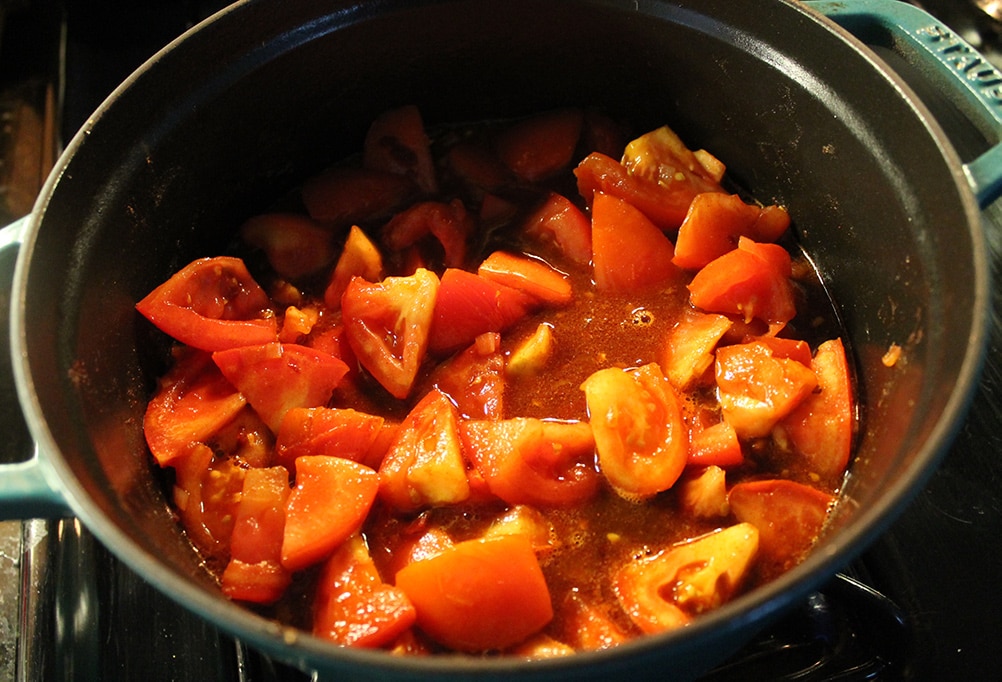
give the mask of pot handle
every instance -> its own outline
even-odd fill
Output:
[[[890,47],[920,70],[922,76],[943,92],[951,94],[952,100],[975,126],[986,136],[992,147],[963,167],[980,207],[985,208],[1002,194],[1002,73],[959,36],[925,11],[913,5],[895,0],[807,0],[804,4],[825,15],[860,39],[879,33],[890,37]]]
[[[0,364],[0,427],[5,433],[4,449],[9,450],[13,441],[17,447],[30,452],[5,452],[0,459],[0,520],[66,516],[71,515],[68,504],[52,481],[52,474],[29,436],[14,438],[10,432],[14,430],[27,432],[21,407],[17,398],[11,368]],[[15,259],[28,225],[27,217],[0,229],[0,311],[5,317],[5,324],[0,327],[9,332],[9,310],[13,305],[11,298]],[[17,362],[12,355],[9,362]]]

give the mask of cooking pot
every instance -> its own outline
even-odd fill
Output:
[[[885,1],[798,3],[788,0],[566,0],[448,1],[246,0],[220,12],[155,55],[110,96],[69,143],[28,219],[2,232],[3,254],[18,253],[11,295],[12,360],[19,404],[30,429],[34,452],[1,469],[3,517],[76,515],[117,556],[156,587],[232,634],[289,664],[355,679],[607,678],[619,673],[688,679],[716,664],[864,550],[921,489],[963,417],[984,354],[989,281],[980,211],[1002,191],[1002,76],[943,26],[911,6]],[[157,376],[166,367],[169,341],[134,313],[135,302],[193,258],[223,252],[235,227],[332,161],[360,149],[366,126],[381,110],[416,103],[429,124],[515,116],[564,105],[595,105],[642,131],[668,123],[690,144],[711,150],[728,164],[729,176],[764,201],[785,204],[839,311],[854,359],[862,411],[858,448],[836,515],[810,558],[787,574],[675,632],[640,639],[615,649],[544,661],[463,657],[411,658],[340,648],[254,614],[224,599],[172,516],[141,433],[142,416]],[[938,97],[936,110],[967,117],[982,140],[980,157],[961,160],[922,100],[874,49],[882,50]],[[881,359],[896,344],[902,356],[889,367]],[[865,38],[868,48],[838,24]]]

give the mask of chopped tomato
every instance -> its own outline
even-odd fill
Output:
[[[533,504],[543,506],[562,506],[576,504],[591,498],[598,490],[599,480],[593,465],[594,440],[589,425],[583,422],[553,422],[530,418],[513,418],[504,420],[465,420],[460,425],[460,433],[465,453],[474,463],[494,495],[511,504]]]
[[[560,253],[576,264],[586,266],[592,262],[591,223],[588,217],[566,197],[555,192],[550,192],[542,204],[527,216],[523,224],[524,233],[543,243],[553,243]]]
[[[436,642],[460,651],[477,652],[500,650],[519,643],[540,630],[552,619],[553,612],[546,582],[529,540],[518,534],[485,540],[472,540],[459,543],[432,558],[410,564],[397,573],[395,583],[410,599],[417,611],[417,625]]]
[[[580,109],[573,108],[550,111],[535,115],[513,124],[499,135],[496,144],[497,153],[502,162],[520,178],[528,182],[534,182],[546,179],[567,168],[571,163],[583,128],[583,113]]]
[[[478,267],[478,275],[487,279],[523,292],[538,300],[542,304],[552,306],[564,306],[570,303],[573,297],[573,293],[570,282],[565,275],[541,260],[513,254],[505,251],[493,251]]]
[[[214,353],[213,360],[225,377],[246,397],[248,402],[274,433],[278,432],[283,417],[288,410],[297,407],[312,407],[326,405],[335,389],[348,370],[347,365],[338,358],[302,345],[273,343],[231,349]]]
[[[772,244],[758,244],[742,236],[737,248],[712,261],[696,273],[688,287],[693,305],[708,312],[739,315],[747,321],[758,318],[770,323],[785,323],[792,319],[796,312],[792,286],[789,279],[791,272],[791,257],[782,247]]]
[[[699,194],[695,197],[679,230],[675,246],[674,264],[687,269],[699,269],[718,257],[736,248],[740,237],[745,236],[759,242],[774,242],[779,239],[789,226],[790,220],[786,210],[778,206],[761,207],[745,203],[738,195],[711,192]]]
[[[762,342],[757,341],[745,344],[738,344],[719,348],[716,355],[716,375],[719,402],[725,419],[735,430],[740,438],[758,438],[766,436],[780,420],[811,394],[817,384],[817,378],[813,372],[798,361],[773,355],[771,348]]]
[[[345,241],[344,247],[333,270],[324,295],[324,304],[333,311],[341,308],[341,298],[351,279],[356,276],[370,282],[377,282],[383,276],[383,260],[378,248],[358,226],[353,225],[350,229]]]
[[[435,305],[428,346],[430,351],[438,355],[444,355],[466,347],[483,333],[503,331],[527,316],[536,305],[536,300],[522,292],[464,270],[450,268],[443,273]]]
[[[662,126],[628,142],[623,154],[623,165],[635,176],[650,179],[667,188],[687,187],[698,193],[722,191],[719,182],[724,172],[723,164],[705,150],[695,153],[689,149],[677,134],[669,126]]]
[[[444,255],[442,261],[446,267],[462,267],[466,264],[467,242],[475,227],[473,219],[460,200],[456,199],[448,203],[436,201],[427,201],[416,204],[398,213],[382,228],[381,241],[391,252],[399,252],[421,243],[426,237],[431,236],[437,241]]]
[[[465,462],[462,456],[458,432],[458,413],[450,399],[438,389],[432,389],[417,403],[402,423],[379,468],[380,496],[383,501],[399,511],[412,512],[424,507],[462,503],[470,494]]]
[[[343,457],[370,466],[378,467],[383,455],[379,450],[379,440],[385,420],[382,416],[369,414],[348,408],[313,407],[309,408],[294,408],[287,411],[280,424],[275,445],[275,452],[278,463],[288,467],[294,467],[297,458],[307,455],[319,455]]]
[[[688,457],[688,432],[683,422],[678,398],[658,366],[652,363],[633,371],[610,368],[599,370],[588,377],[582,385],[585,394],[597,451],[599,468],[611,485],[620,493],[632,497],[649,497],[670,488],[682,473]]]
[[[219,560],[228,557],[230,539],[246,470],[230,458],[217,458],[207,445],[197,443],[192,446],[187,454],[175,462],[176,477],[173,492],[174,502],[186,532],[193,543],[206,557]]]
[[[691,202],[700,190],[688,183],[678,183],[669,187],[663,186],[653,179],[631,174],[624,165],[615,159],[595,151],[583,159],[574,171],[579,193],[591,205],[594,197],[599,192],[615,196],[625,201],[639,210],[662,231],[675,230],[682,224]]]
[[[718,607],[730,599],[738,591],[758,550],[760,533],[751,523],[741,523],[670,548],[652,557],[634,560],[623,567],[614,578],[613,589],[623,608],[635,624],[646,633],[655,633],[684,626],[695,616]]]
[[[675,388],[681,391],[688,390],[701,380],[713,363],[715,347],[732,326],[732,320],[723,315],[702,313],[695,311],[688,311],[669,333],[665,347],[664,358],[662,362],[667,377]]]
[[[744,455],[736,431],[732,425],[726,420],[692,432],[690,439],[690,445],[687,466],[707,466],[732,467],[739,466],[744,463]]]
[[[594,197],[592,212],[592,238],[594,277],[597,289],[604,292],[621,293],[633,293],[639,290],[648,290],[679,278],[679,270],[672,262],[674,248],[670,240],[642,213],[632,205],[614,195],[597,192]]]
[[[351,280],[342,298],[342,313],[349,344],[362,366],[393,396],[400,399],[406,398],[410,392],[426,352],[439,289],[439,278],[429,270],[419,269],[412,275],[405,277],[388,277],[374,284],[357,277]]]
[[[753,524],[760,532],[760,550],[763,566],[768,575],[776,575],[798,563],[813,545],[825,522],[836,497],[809,486],[785,479],[740,482],[734,485],[729,492],[728,497],[732,512],[739,521]]]
[[[281,597],[291,582],[291,575],[281,564],[281,553],[285,522],[286,504],[290,491],[288,470],[281,466],[267,468],[250,468],[244,477],[241,496],[237,508],[230,545],[231,558],[222,576],[222,590],[229,598],[263,604],[272,603]]]
[[[171,466],[178,457],[185,455],[193,443],[207,441],[241,411],[247,401],[220,373],[208,353],[192,349],[185,349],[175,354],[175,363],[160,381],[158,390],[148,404],[144,418],[144,433],[151,452],[160,466]]]
[[[500,160],[494,152],[483,145],[472,142],[460,142],[450,148],[445,157],[446,166],[451,172],[472,189],[482,192],[492,192],[513,181],[512,173]]]
[[[810,395],[780,423],[780,429],[789,443],[789,447],[799,454],[809,463],[810,469],[831,485],[837,485],[849,462],[853,436],[853,394],[848,364],[844,347],[840,339],[826,341],[819,346],[811,363],[811,367],[818,380],[818,389]]]
[[[595,108],[589,107],[584,111],[584,127],[583,136],[586,149],[603,153],[613,157],[618,157],[622,155],[624,147],[627,141],[625,128],[608,116]]]
[[[182,343],[202,350],[213,351],[274,341],[277,337],[278,327],[268,294],[252,279],[243,261],[237,258],[221,256],[196,260],[183,268],[137,303],[136,309],[162,331]]]
[[[714,465],[691,467],[684,473],[677,486],[679,503],[682,510],[686,513],[699,518],[719,518],[726,517],[730,511],[727,494],[726,472],[720,466]]]
[[[291,213],[268,213],[252,217],[243,224],[240,231],[242,239],[249,244],[264,251],[272,268],[282,277],[296,279],[315,273],[333,261],[335,254],[332,232],[307,216]]]
[[[756,342],[767,346],[774,357],[794,360],[807,367],[811,366],[812,357],[809,344],[803,340],[764,335],[751,337],[745,340],[745,343]]]
[[[419,190],[412,180],[405,176],[390,172],[361,168],[338,167],[316,176],[307,181],[302,188],[301,197],[308,213],[314,220],[336,227],[345,227],[355,224],[366,223],[387,217],[415,196]]]
[[[317,308],[310,306],[302,307],[288,306],[283,316],[278,340],[282,343],[296,343],[310,334],[320,317],[320,312]]]
[[[606,649],[626,642],[630,638],[617,623],[596,605],[589,603],[576,591],[570,591],[559,609],[560,613],[559,618],[563,626],[560,633],[562,641],[566,641],[577,651],[589,651]]]
[[[414,624],[416,613],[413,605],[401,590],[382,581],[362,536],[355,533],[337,549],[326,562],[319,577],[314,605],[313,634],[347,646],[374,648],[391,644]]]
[[[440,390],[448,396],[456,406],[461,417],[479,419],[500,419],[504,414],[504,378],[505,362],[500,345],[500,335],[496,332],[486,332],[476,338],[470,346],[437,366],[426,383]]]
[[[370,468],[344,458],[324,456],[305,456],[297,459],[295,465],[296,476],[295,485],[288,499],[286,520],[281,553],[281,564],[289,571],[296,572],[323,560],[349,537],[358,530],[372,506],[378,491],[378,474]]]
[[[406,105],[383,113],[370,124],[363,146],[363,167],[370,169],[384,171],[408,177],[425,193],[436,193],[438,186],[429,141],[420,112],[415,105]]]

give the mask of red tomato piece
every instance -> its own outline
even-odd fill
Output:
[[[329,309],[338,310],[341,306],[341,298],[351,279],[356,276],[370,282],[377,282],[383,275],[383,260],[378,248],[358,226],[353,225],[350,229],[342,251],[334,268],[324,294],[324,303]]]
[[[777,575],[797,564],[814,544],[824,525],[835,499],[833,495],[803,484],[784,479],[742,482],[734,485],[729,492],[728,499],[733,514],[740,521],[752,524],[759,530],[761,563],[766,577]]]
[[[378,442],[385,421],[383,417],[347,408],[314,407],[310,408],[294,408],[287,411],[280,424],[275,445],[275,454],[278,463],[288,467],[293,467],[297,458],[308,455],[336,456],[349,459],[369,466],[378,465],[383,453],[378,451]]]
[[[692,200],[700,192],[695,187],[682,183],[669,188],[662,186],[655,180],[631,174],[624,165],[615,159],[595,151],[580,162],[574,171],[579,193],[591,205],[594,197],[599,192],[615,196],[625,201],[639,210],[662,231],[675,230],[682,224]]]
[[[363,367],[394,397],[404,400],[409,394],[426,353],[440,286],[438,277],[430,271],[420,268],[412,275],[405,277],[388,277],[377,283],[371,283],[357,277],[351,280],[342,298],[342,314],[348,340],[352,350]]]
[[[268,296],[251,276],[241,259],[221,256],[196,260],[183,268],[137,303],[136,309],[162,331],[182,343],[202,350],[213,351],[274,341],[277,337],[278,325]]]
[[[266,468],[250,468],[245,475],[230,542],[230,560],[222,576],[222,590],[230,599],[266,604],[278,600],[291,582],[291,574],[281,566],[281,552],[285,522],[286,504],[290,491],[288,470],[281,466]]]
[[[363,144],[363,167],[393,173],[410,178],[424,192],[430,194],[437,192],[438,186],[429,141],[420,112],[415,105],[407,105],[387,111],[378,116],[371,124]]]
[[[306,182],[301,191],[301,197],[310,217],[319,222],[335,227],[345,227],[355,224],[366,223],[387,217],[414,197],[419,190],[412,180],[405,176],[390,172],[361,168],[338,167],[316,176]]]
[[[445,164],[452,173],[477,193],[484,192],[492,192],[514,181],[512,173],[500,160],[495,153],[484,145],[471,141],[462,141],[451,147],[445,156]]]
[[[429,377],[427,384],[442,391],[454,402],[461,417],[476,419],[500,419],[504,416],[505,361],[501,351],[499,333],[488,332],[477,337],[470,346],[437,366]]]
[[[323,456],[305,456],[297,459],[295,464],[296,476],[295,485],[288,499],[281,555],[281,565],[293,573],[323,560],[360,528],[374,501],[378,491],[378,474],[370,468],[344,458]]]
[[[629,142],[624,150],[622,163],[632,175],[656,181],[661,186],[670,189],[684,187],[697,193],[722,191],[719,183],[725,171],[724,164],[704,150],[692,152],[676,133],[669,126],[661,126]]]
[[[811,394],[818,382],[813,371],[796,360],[774,356],[769,345],[756,341],[745,344],[738,344],[719,348],[716,355],[716,376],[720,406],[725,420],[732,425],[741,439],[766,437],[776,424]]]
[[[283,417],[288,410],[297,407],[312,407],[326,405],[335,389],[348,370],[347,365],[338,358],[302,345],[274,343],[230,349],[213,353],[213,360],[227,379],[246,397],[248,402],[274,433],[278,432]]]
[[[407,513],[426,507],[461,503],[469,497],[470,489],[458,434],[458,416],[456,408],[447,396],[434,388],[417,403],[402,423],[379,468],[381,499],[396,510]]]
[[[683,471],[688,457],[688,432],[683,421],[679,400],[658,366],[652,363],[632,371],[610,368],[599,370],[588,377],[582,385],[594,435],[600,470],[613,487],[624,496],[646,498],[671,488]]]
[[[725,421],[697,430],[691,434],[687,466],[708,466],[715,465],[723,468],[739,466],[744,463],[744,456],[735,428]]]
[[[196,443],[185,456],[175,461],[176,476],[173,492],[174,501],[186,532],[196,547],[208,558],[225,561],[229,553],[229,545],[246,469],[239,465],[231,458],[217,458],[207,445]]]
[[[784,324],[793,318],[796,312],[792,286],[790,282],[791,263],[789,254],[781,246],[770,244],[758,244],[742,237],[737,248],[712,261],[696,273],[688,287],[693,305],[705,311],[742,316],[746,322],[758,318],[770,323]]]
[[[243,224],[240,231],[242,239],[248,244],[264,251],[272,268],[281,276],[290,279],[296,279],[315,273],[333,261],[336,253],[333,242],[332,232],[307,216],[289,213],[269,213],[252,217]]]
[[[610,117],[594,108],[587,108],[584,113],[584,127],[583,136],[585,141],[584,146],[587,150],[596,151],[614,157],[621,157],[627,140],[625,129]]]
[[[630,638],[615,621],[604,613],[597,605],[586,602],[579,592],[570,590],[559,610],[558,620],[563,624],[560,634],[560,640],[567,642],[577,651],[603,650],[621,644]]]
[[[553,612],[546,582],[529,540],[523,536],[513,535],[483,540],[472,540],[459,543],[432,558],[410,564],[397,573],[395,583],[410,599],[417,611],[417,624],[426,634],[439,643],[456,650],[470,652],[501,650],[521,642],[544,627],[552,618]]]
[[[848,466],[853,440],[853,393],[848,363],[844,347],[840,339],[826,341],[819,346],[811,363],[811,367],[818,380],[818,390],[812,393],[781,422],[779,427],[792,449],[803,457],[822,480],[836,486]]]
[[[718,343],[731,328],[733,323],[727,316],[689,311],[669,333],[662,362],[667,377],[677,390],[684,391],[689,389],[703,378],[714,361],[714,352]]]
[[[812,357],[810,347],[806,341],[765,335],[750,337],[745,342],[755,342],[767,346],[774,357],[794,360],[807,367],[811,367]]]
[[[648,290],[665,284],[680,277],[680,271],[672,262],[674,248],[670,240],[638,209],[614,195],[597,192],[594,197],[592,212],[592,239],[594,276],[597,290],[614,293],[632,293],[639,290]]]
[[[699,269],[718,257],[737,247],[739,237],[744,236],[759,242],[776,242],[789,227],[790,219],[786,210],[778,206],[761,207],[745,203],[738,195],[711,192],[697,195],[693,200],[685,219],[679,229],[675,247],[674,263],[680,267],[690,269]]]
[[[186,349],[175,354],[175,361],[168,373],[160,379],[158,391],[148,403],[144,418],[144,433],[151,452],[160,466],[168,466],[187,453],[193,443],[206,442],[237,415],[246,403],[246,399],[225,379],[212,362],[210,354],[192,349]]]
[[[362,536],[355,533],[337,549],[325,563],[318,581],[314,604],[313,634],[346,646],[370,648],[382,647],[391,644],[414,624],[416,617],[415,608],[403,591],[382,581]]]
[[[675,546],[653,556],[635,560],[625,565],[614,577],[613,590],[624,610],[635,624],[645,633],[656,633],[684,626],[696,615],[720,606],[735,594],[743,581],[758,551],[759,531],[751,523],[740,523],[727,528]]]
[[[593,462],[595,443],[589,425],[584,422],[554,422],[531,418],[514,418],[502,420],[464,420],[459,429],[464,451],[484,478],[490,491],[509,504],[525,504],[549,507],[578,504],[592,498],[598,489],[599,481]]]
[[[566,275],[560,272],[541,260],[502,251],[494,251],[478,266],[478,275],[487,279],[523,292],[538,300],[541,304],[552,306],[564,306],[569,304],[573,297],[572,287]]]
[[[459,199],[447,203],[436,201],[427,201],[416,204],[398,213],[383,227],[381,238],[383,244],[392,252],[400,252],[418,244],[429,235],[436,239],[444,253],[443,263],[447,267],[463,267],[466,261],[467,249],[467,242],[475,227],[473,219]]]
[[[497,153],[502,162],[520,178],[528,182],[537,182],[551,177],[571,164],[583,127],[583,112],[575,108],[550,111],[535,115],[513,124],[499,135],[496,142]]]
[[[591,263],[592,251],[591,223],[588,217],[566,197],[555,192],[550,192],[543,203],[527,217],[523,223],[523,231],[532,238],[545,244],[552,242],[561,254],[576,264],[586,266]]]
[[[438,355],[444,355],[466,347],[483,333],[503,331],[524,318],[536,307],[536,300],[524,293],[463,270],[450,268],[443,273],[435,304],[428,345],[430,351]]]

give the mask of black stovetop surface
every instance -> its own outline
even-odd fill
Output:
[[[1002,557],[1002,291],[996,285],[986,366],[969,414],[943,463],[901,518],[859,560],[706,679],[713,682],[754,679],[819,680],[997,680],[1002,614],[996,604]],[[0,597],[0,635],[16,635],[16,665],[0,665],[0,680],[72,679],[165,680],[307,680],[308,676],[277,664],[238,643],[160,594],[119,562],[74,520],[25,522],[22,531],[20,622],[5,627]],[[38,101],[48,79],[65,85],[55,121],[56,135],[67,140],[107,94],[148,56],[196,21],[227,3],[195,0],[119,3],[114,0],[0,2],[0,87],[17,81],[19,95]],[[999,34],[966,0],[927,0],[921,4],[987,51],[997,49]],[[984,212],[993,274],[1002,278],[1002,204],[1001,200]],[[64,56],[51,55],[60,26],[66,27]],[[17,208],[2,204],[1,223],[18,217]],[[31,60],[20,56],[10,57],[13,50],[26,50]],[[23,438],[15,425],[7,438]],[[0,645],[0,658],[13,652]]]

